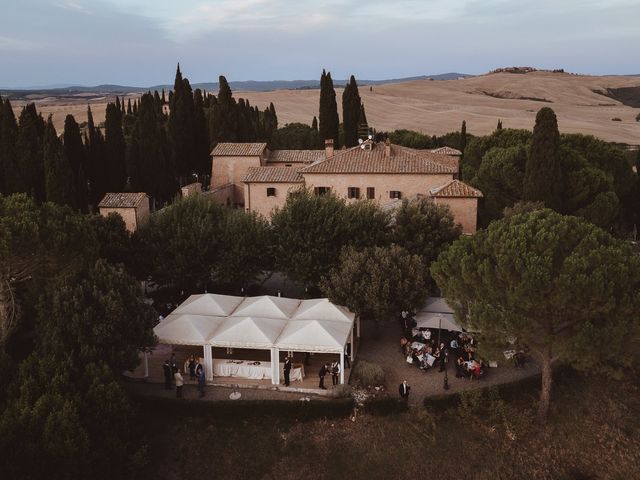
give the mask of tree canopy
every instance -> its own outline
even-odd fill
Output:
[[[582,370],[617,372],[630,366],[640,337],[636,316],[640,306],[640,258],[627,243],[615,239],[606,232],[583,220],[544,209],[516,215],[494,222],[487,228],[470,237],[462,237],[440,256],[431,268],[433,277],[465,328],[478,332],[481,346],[505,349],[509,338],[517,338],[517,345],[528,347],[542,364],[542,388],[539,406],[539,418],[546,418],[550,402],[552,366],[560,361]],[[598,339],[605,339],[606,348],[599,348]]]

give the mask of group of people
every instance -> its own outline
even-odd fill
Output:
[[[322,365],[319,371],[319,389],[326,389],[324,384],[324,380],[326,375],[331,375],[333,387],[339,384],[340,380],[341,366],[339,362],[335,361],[330,364],[326,363]]]
[[[458,337],[451,340],[451,344],[452,350],[455,346],[456,364],[456,377],[461,378],[465,377],[471,379],[478,379],[485,375],[486,368],[482,360],[476,357],[476,346],[474,337],[467,333],[461,332]]]
[[[164,385],[167,390],[172,389],[172,384],[175,384],[177,398],[183,398],[183,393],[184,379],[181,372],[174,352],[170,358],[164,362],[163,366],[164,378]],[[203,365],[192,355],[184,362],[184,372],[189,374],[191,381],[197,381],[199,396],[203,398],[205,394],[204,389],[206,383],[206,379]]]

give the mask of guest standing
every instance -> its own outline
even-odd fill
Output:
[[[328,372],[329,368],[329,364],[323,364],[319,372],[319,388],[322,389],[327,389],[324,385],[324,380],[325,376]]]
[[[174,376],[176,387],[176,398],[182,399],[181,398],[183,397],[182,392],[184,381],[180,371],[179,370],[175,372]]]
[[[338,385],[339,382],[340,366],[339,362],[335,361],[334,361],[331,366],[332,383],[334,387],[335,386]]]
[[[192,380],[192,381],[196,379],[196,363],[195,359],[193,355],[191,355],[188,362],[188,368],[190,376],[190,380]]]
[[[284,370],[284,380],[285,380],[284,384],[285,386],[289,386],[290,382],[290,373],[292,366],[292,364],[291,357],[288,356],[285,358],[283,372]]]
[[[204,370],[205,369],[201,368],[198,371],[198,385],[199,397],[201,398],[205,396],[204,387],[205,389],[205,375]]]
[[[408,384],[406,380],[404,380],[399,386],[399,393],[400,397],[408,403],[409,396],[411,387]]]
[[[172,376],[172,372],[170,364],[168,360],[164,362],[163,367],[164,376],[165,382],[165,387],[166,391],[171,389]]]

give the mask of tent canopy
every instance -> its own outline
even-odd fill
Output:
[[[332,304],[328,299],[303,300],[269,296],[251,297],[240,297],[212,294],[192,295],[154,328],[154,332],[162,343],[227,347],[268,349],[272,347],[298,351],[342,353],[351,336],[355,315],[346,308]]]
[[[462,332],[464,330],[456,323],[453,314],[425,312],[419,312],[415,317],[416,323],[418,328],[431,328],[436,329],[440,328],[446,330]]]
[[[453,314],[454,312],[452,308],[448,305],[444,298],[440,297],[428,297],[420,312],[427,312],[438,313]]]

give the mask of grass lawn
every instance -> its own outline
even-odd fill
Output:
[[[477,479],[517,478],[556,479],[637,479],[640,471],[640,388],[628,382],[622,383],[598,377],[586,380],[580,376],[565,374],[557,381],[550,422],[545,428],[533,423],[534,391],[523,390],[505,400],[494,391],[463,395],[461,404],[438,412],[419,407],[406,413],[383,416],[358,414],[354,422],[348,417],[299,421],[287,415],[285,403],[281,415],[259,415],[250,411],[245,415],[200,415],[189,412],[182,414],[162,406],[141,412],[140,421],[148,443],[149,462],[143,478],[156,479],[212,478],[223,479],[317,479],[363,478],[370,479],[406,478]]]

